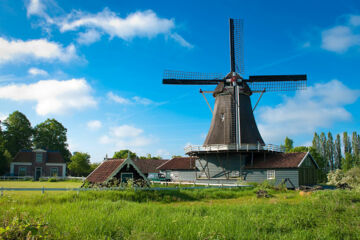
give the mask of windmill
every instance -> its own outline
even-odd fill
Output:
[[[258,75],[250,76],[246,79],[240,75],[244,73],[243,42],[243,21],[240,19],[230,19],[229,23],[230,27],[230,72],[225,75],[214,73],[206,73],[188,72],[165,70],[163,80],[163,84],[181,85],[217,85],[213,92],[206,91],[206,93],[212,93],[215,98],[214,110],[209,106],[213,114],[210,128],[204,143],[202,146],[189,146],[186,150],[187,155],[197,156],[199,159],[199,168],[203,170],[207,178],[213,178],[225,176],[229,178],[231,172],[241,170],[245,160],[249,158],[253,158],[254,153],[264,152],[264,159],[266,152],[279,152],[281,149],[270,144],[266,145],[263,140],[256,124],[253,112],[262,95],[264,92],[302,90],[306,88],[307,75]],[[252,108],[250,97],[253,93],[261,93],[261,94],[254,108]],[[200,89],[201,94],[205,92]]]

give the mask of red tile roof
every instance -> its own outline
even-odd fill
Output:
[[[163,164],[170,160],[156,159],[137,159],[133,161],[139,169],[143,174],[153,173],[157,173],[160,171],[156,168]]]
[[[305,152],[301,152],[297,153],[279,153],[267,154],[265,160],[264,159],[264,155],[258,155],[254,156],[253,163],[252,167],[251,165],[251,161],[248,161],[246,166],[244,167],[247,169],[251,169],[258,168],[256,169],[275,168],[294,168],[298,167],[298,166],[303,159],[307,153]]]
[[[15,156],[13,160],[13,162],[34,162],[35,160],[36,152],[30,151],[19,151]],[[65,162],[60,152],[42,152],[46,163],[65,163]]]
[[[108,159],[100,164],[86,179],[88,181],[94,183],[102,183],[107,180],[107,178],[126,160],[122,159]]]
[[[193,157],[181,157],[179,158],[174,158],[165,163],[158,167],[159,170],[194,170],[195,168],[195,158]]]

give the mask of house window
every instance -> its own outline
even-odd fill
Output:
[[[43,159],[43,154],[41,153],[36,153],[36,162],[38,163],[42,163]]]
[[[54,177],[58,176],[58,168],[51,168],[50,171],[50,176],[54,176]]]
[[[275,179],[275,170],[267,170],[267,178],[268,180]]]
[[[121,173],[121,182],[126,183],[130,178],[132,181],[133,177],[133,173]]]
[[[25,167],[19,167],[18,172],[18,176],[26,176],[27,168]]]

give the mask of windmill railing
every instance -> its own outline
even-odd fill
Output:
[[[210,152],[231,151],[260,151],[279,152],[285,152],[285,151],[284,147],[272,144],[267,144],[263,145],[259,144],[243,144],[239,145],[235,144],[212,144],[210,145],[205,145],[207,146],[199,145],[190,145],[186,147],[185,148],[185,153],[196,152]]]

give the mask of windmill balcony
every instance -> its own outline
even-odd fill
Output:
[[[210,145],[190,145],[184,148],[186,154],[196,153],[207,152],[224,152],[228,151],[237,152],[256,151],[277,152],[285,152],[285,151],[284,147],[272,144],[267,144],[263,145],[259,144],[240,144],[242,145],[234,144],[214,144]]]

